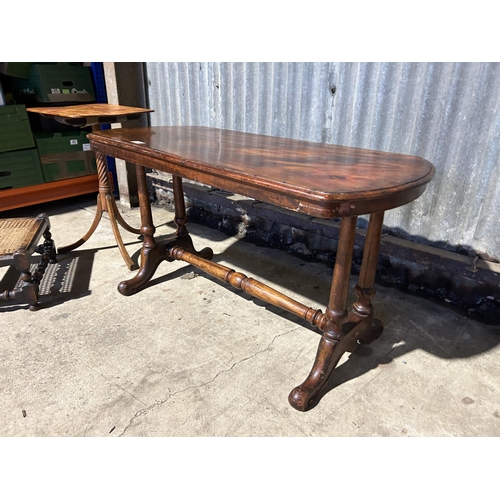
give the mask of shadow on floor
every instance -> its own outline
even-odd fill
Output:
[[[354,379],[382,365],[386,365],[400,359],[404,364],[404,356],[417,348],[443,359],[460,359],[476,356],[495,348],[500,342],[500,327],[491,326],[475,323],[478,327],[468,331],[466,323],[473,321],[428,299],[418,298],[402,292],[378,286],[379,294],[374,298],[375,316],[387,325],[381,338],[369,345],[361,345],[340,365],[334,371],[329,382],[315,402],[315,406],[325,394],[344,383]],[[224,265],[231,267],[232,263],[249,277],[266,275],[273,280],[274,285],[299,292],[313,303],[305,305],[323,304],[323,312],[327,301],[331,282],[332,270],[327,266],[316,263],[312,266],[302,262],[291,271],[284,261],[292,257],[277,250],[261,252],[260,247],[237,241],[222,253],[214,255],[213,262],[224,261]],[[299,317],[247,294],[207,274],[193,266],[186,264],[181,268],[154,278],[146,286],[151,286],[192,273],[199,275],[217,285],[225,287],[243,298],[315,333],[321,335],[320,331]],[[206,237],[203,227],[191,224],[189,228],[191,235]],[[348,310],[355,297],[351,290],[348,300]],[[164,236],[158,236],[158,242],[164,241]],[[272,260],[279,255],[284,256],[279,260]],[[220,241],[226,238],[221,234]],[[426,314],[422,316],[422,308]]]
[[[91,249],[57,256],[57,263],[48,265],[40,284],[39,292],[41,308],[50,308],[65,302],[83,297],[91,293],[89,287],[92,267],[97,250]],[[20,286],[21,282],[19,272],[12,266],[7,269],[0,282],[0,290],[10,290]],[[1,302],[0,307],[0,313],[19,309],[27,309],[29,305],[16,302]],[[35,272],[40,257],[32,255],[30,271]]]

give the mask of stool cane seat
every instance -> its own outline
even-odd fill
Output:
[[[8,301],[24,302],[29,304],[29,309],[33,311],[39,309],[39,285],[48,264],[57,262],[55,246],[51,237],[49,217],[45,214],[40,214],[36,217],[0,219],[0,266],[12,266],[20,272],[21,286],[12,290],[6,290],[0,294],[0,299]],[[30,263],[31,255],[35,252],[42,254],[40,261],[35,272],[30,273]],[[44,240],[43,244],[37,244],[43,235]]]

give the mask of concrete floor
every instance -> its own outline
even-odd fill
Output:
[[[353,354],[344,356],[335,373],[333,387],[315,408],[304,414],[288,405],[287,394],[309,374],[320,336],[301,320],[230,287],[181,262],[161,264],[150,287],[129,298],[117,293],[118,282],[133,276],[121,259],[106,215],[90,240],[70,254],[59,256],[59,263],[48,268],[42,287],[42,310],[30,313],[24,305],[0,305],[1,336],[0,341],[0,436],[437,436],[500,436],[500,326],[489,326],[469,320],[463,314],[427,300],[379,286],[374,302],[377,317],[385,323],[383,337]],[[280,251],[256,246],[196,224],[187,225],[198,248],[210,245],[216,254],[215,260],[282,290],[305,304],[325,309],[332,272],[322,264],[305,262]],[[49,213],[56,245],[67,245],[83,235],[94,217],[95,195],[2,213],[4,217]],[[154,211],[157,237],[171,233],[173,214],[158,206]],[[122,232],[130,253],[137,259],[141,243],[133,234]],[[139,210],[119,209],[132,226],[139,227]],[[3,286],[14,278],[6,268],[0,268]]]

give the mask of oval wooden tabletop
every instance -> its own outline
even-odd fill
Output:
[[[411,201],[420,195],[434,175],[434,165],[421,157],[341,146],[196,126],[126,128],[95,132],[88,136],[94,150],[205,183],[218,188],[224,189],[316,216],[327,217],[354,215],[393,208]]]

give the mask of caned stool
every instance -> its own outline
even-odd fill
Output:
[[[16,270],[20,272],[20,286],[10,290],[6,290],[0,294],[0,299],[29,304],[29,311],[35,311],[40,308],[39,297],[39,286],[48,263],[57,263],[55,244],[51,238],[49,217],[45,214],[40,214],[35,218],[18,218],[0,219],[0,267],[7,266],[14,266]],[[34,252],[42,254],[36,269],[32,274],[30,271],[30,259]],[[37,245],[43,235],[44,240],[43,244]]]

